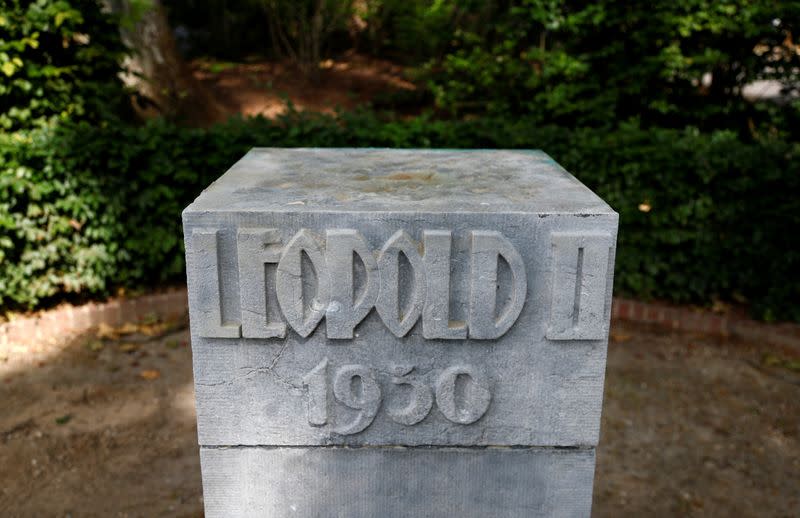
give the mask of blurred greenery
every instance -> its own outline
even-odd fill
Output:
[[[120,62],[125,50],[120,40],[116,22],[101,11],[100,4],[95,0],[37,0],[33,1],[3,0],[0,9],[0,128],[7,131],[44,126],[58,121],[79,120],[98,120],[124,113],[126,98],[117,77],[120,70]]]
[[[425,64],[425,74],[438,106],[457,116],[470,113],[509,116],[525,113],[536,116],[543,122],[583,126],[608,127],[635,118],[642,126],[683,127],[690,125],[706,130],[725,128],[746,134],[755,126],[764,129],[778,122],[781,110],[748,102],[741,96],[742,87],[755,80],[767,78],[782,79],[786,87],[797,89],[800,55],[790,38],[800,21],[800,2],[690,0],[641,2],[531,0],[512,3],[495,14],[495,21],[482,33],[457,29],[451,50]],[[789,119],[780,121],[782,129],[796,131],[797,109]]]
[[[800,320],[800,249],[792,244],[800,231],[800,126],[797,90],[800,53],[791,36],[797,33],[800,10],[798,2],[658,0],[649,3],[536,1],[489,2],[442,0],[369,0],[339,4],[351,10],[325,31],[318,50],[322,58],[351,48],[408,65],[420,89],[430,92],[431,104],[416,117],[365,109],[333,116],[290,111],[278,119],[236,119],[201,130],[160,118],[141,123],[131,119],[126,93],[117,80],[122,49],[113,19],[91,0],[13,0],[0,9],[0,155],[0,308],[15,309],[42,307],[65,298],[83,299],[105,295],[120,287],[139,288],[183,280],[183,256],[180,211],[206,186],[252,146],[343,146],[543,149],[620,211],[616,282],[617,293],[705,305],[717,300],[747,303],[760,318]],[[303,17],[314,10],[265,8],[265,2],[200,2],[181,0],[169,4],[171,21],[192,52],[237,60],[252,52],[273,54],[268,16]],[[742,87],[759,79],[776,79],[785,86],[783,98],[750,102],[742,97]],[[290,39],[300,25],[292,25],[284,35]]]

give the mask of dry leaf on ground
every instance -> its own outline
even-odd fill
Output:
[[[626,342],[630,340],[631,340],[632,336],[628,334],[617,332],[612,331],[610,334],[610,337],[613,342]]]
[[[117,337],[117,333],[114,328],[104,323],[98,325],[96,333],[96,337],[99,339],[113,339]]]
[[[139,332],[149,337],[153,337],[163,335],[167,329],[166,324],[160,323],[155,324],[143,324],[139,326]]]
[[[144,370],[140,372],[139,376],[143,379],[148,380],[154,380],[160,377],[160,371],[153,369],[147,369],[149,370]]]
[[[115,330],[117,334],[122,335],[131,334],[135,333],[139,331],[139,326],[133,323],[128,322],[119,327]]]

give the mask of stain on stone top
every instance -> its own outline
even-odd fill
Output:
[[[211,185],[187,208],[185,212],[225,211],[287,212],[324,211],[488,212],[576,213],[587,214],[614,213],[610,207],[542,151],[492,150],[347,149],[339,148],[254,148]]]

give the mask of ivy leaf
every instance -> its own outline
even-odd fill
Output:
[[[16,70],[17,67],[10,61],[6,61],[0,66],[0,70],[7,76],[12,76]]]

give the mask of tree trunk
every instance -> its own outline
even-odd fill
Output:
[[[178,52],[160,0],[152,0],[149,8],[142,13],[135,0],[106,0],[107,5],[113,13],[121,17],[120,30],[122,39],[132,52],[123,63],[127,71],[124,78],[126,84],[134,88],[140,96],[133,104],[138,113],[144,117],[159,115],[193,124],[207,125],[222,119],[226,112],[220,101],[214,98],[206,88],[192,76],[191,71]]]

